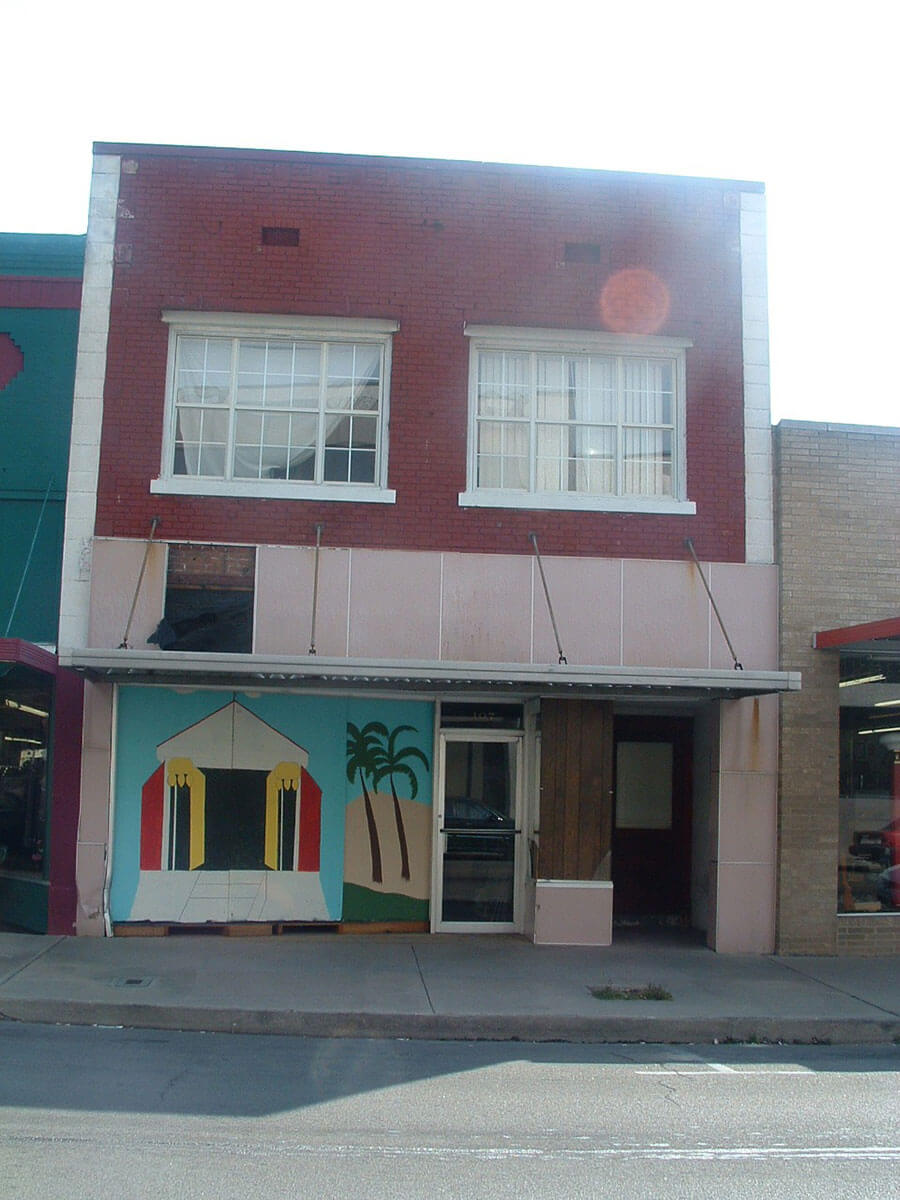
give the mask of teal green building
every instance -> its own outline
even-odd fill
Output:
[[[56,661],[62,549],[73,389],[85,240],[83,236],[0,233],[0,547],[4,569],[0,573],[0,925],[40,932],[71,932],[74,927],[74,841],[77,822],[80,761],[76,746],[81,724],[81,686]]]

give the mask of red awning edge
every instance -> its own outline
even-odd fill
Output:
[[[813,633],[813,647],[817,649],[835,648],[861,642],[890,638],[900,638],[900,616],[883,620]]]

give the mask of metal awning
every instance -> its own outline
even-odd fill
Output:
[[[57,655],[39,645],[17,638],[0,638],[0,664],[20,664],[49,675],[56,675],[58,666]]]
[[[813,647],[817,649],[836,649],[845,654],[893,659],[900,659],[900,616],[882,620],[816,632],[813,636]]]
[[[96,681],[239,689],[276,688],[349,692],[360,690],[395,693],[469,693],[516,696],[645,697],[680,699],[734,698],[800,690],[799,672],[716,669],[625,667],[541,664],[355,659],[314,656],[272,656],[252,654],[198,654],[189,652],[121,649],[87,649],[60,653],[60,662]]]

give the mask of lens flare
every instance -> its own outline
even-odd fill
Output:
[[[625,268],[612,275],[604,286],[599,300],[600,316],[606,327],[615,332],[624,333],[649,334],[658,332],[668,317],[670,306],[669,292],[664,282],[653,272],[644,268]]]

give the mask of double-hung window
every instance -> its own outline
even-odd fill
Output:
[[[685,495],[685,351],[690,343],[672,338],[624,336],[601,333],[467,326],[470,344],[468,489],[459,499],[463,505],[685,513],[696,511]]]
[[[395,494],[387,489],[387,435],[391,337],[398,323],[381,320],[263,316],[240,314],[166,312],[162,315],[170,329],[166,422],[161,476],[151,486],[156,492],[392,502]]]

